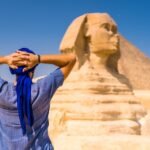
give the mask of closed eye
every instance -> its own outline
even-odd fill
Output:
[[[112,31],[112,33],[116,34],[117,32],[117,27],[115,25],[111,25],[108,23],[104,23],[99,26],[102,28],[103,28],[108,31]]]
[[[110,29],[110,27],[108,23],[105,23],[103,24],[99,27],[106,29],[108,32]]]

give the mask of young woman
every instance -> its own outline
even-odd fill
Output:
[[[76,58],[74,54],[39,55],[36,55],[34,52],[27,48],[23,48],[7,56],[0,56],[0,64],[7,64],[10,68],[10,72],[16,75],[16,84],[14,83],[8,82],[0,78],[0,149],[7,150],[53,150],[53,146],[49,137],[48,136],[48,116],[50,105],[50,101],[52,97],[58,88],[60,86],[61,86],[71,71],[76,61]],[[49,64],[53,64],[59,67],[58,68],[45,77],[39,80],[35,83],[32,83],[32,79],[34,74],[34,71],[39,63]]]

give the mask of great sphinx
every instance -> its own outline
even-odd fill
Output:
[[[120,55],[120,45],[119,34],[117,30],[117,25],[113,19],[106,13],[89,13],[78,17],[70,24],[64,36],[60,45],[60,49],[61,53],[75,53],[77,58],[77,62],[72,72],[64,84],[53,98],[51,107],[50,120],[51,118],[50,127],[50,134],[54,139],[57,135],[62,134],[72,136],[76,135],[81,136],[95,136],[113,134],[124,134],[141,135],[141,125],[139,120],[146,115],[145,109],[134,95],[132,89],[132,87],[129,81],[125,76],[120,74],[118,70],[118,62]]]

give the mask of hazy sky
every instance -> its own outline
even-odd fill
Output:
[[[109,13],[118,25],[118,29],[121,34],[128,40],[138,48],[143,51],[146,55],[150,57],[150,46],[149,48],[150,40],[150,16],[149,18],[150,10],[150,0],[0,0],[0,55],[6,55],[21,47],[27,47],[31,49],[40,54],[55,53],[59,53],[59,45],[64,34],[67,28],[72,21],[77,17],[85,13],[96,12],[105,12]],[[53,66],[40,65],[38,71],[36,72],[36,76],[47,74],[53,69]],[[8,70],[7,66],[3,65],[0,68],[0,75],[4,78],[10,80],[12,78]]]

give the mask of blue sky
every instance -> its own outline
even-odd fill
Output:
[[[59,53],[59,45],[64,34],[67,28],[72,21],[77,17],[85,13],[100,12],[106,12],[111,15],[118,25],[118,29],[121,34],[128,40],[138,48],[150,58],[150,45],[149,47],[150,39],[150,16],[149,18],[150,10],[150,0],[0,0],[0,55],[6,55],[21,47],[28,47],[33,50],[40,54],[46,54]],[[47,74],[55,68],[51,65],[40,65],[36,73],[36,76]],[[6,65],[2,65],[0,68],[1,69],[0,74],[3,78],[10,80],[13,78],[10,74]]]

